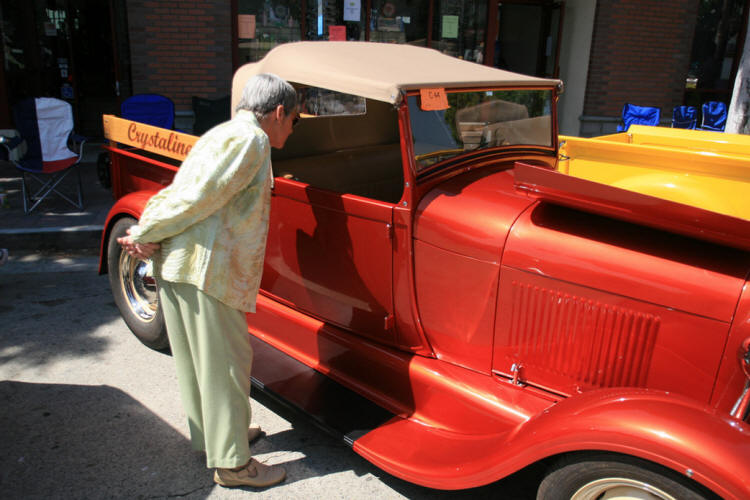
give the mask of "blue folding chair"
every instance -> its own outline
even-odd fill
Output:
[[[617,127],[617,132],[622,132],[627,131],[630,125],[635,124],[658,126],[660,119],[660,109],[655,107],[641,106],[626,103],[623,108],[622,115],[623,124]]]
[[[710,101],[702,104],[702,118],[701,129],[706,130],[723,132],[726,126],[727,114],[727,107],[724,102]]]
[[[173,129],[175,118],[175,106],[171,99],[159,94],[143,93],[126,98],[121,104],[121,117],[130,120],[167,129]],[[111,186],[111,178],[109,154],[101,153],[97,161],[97,175],[102,186],[108,190]]]
[[[695,129],[697,125],[697,108],[693,106],[678,106],[673,108],[672,128]]]
[[[174,125],[175,115],[175,106],[171,99],[159,94],[153,94],[146,93],[142,94],[136,94],[124,100],[121,105],[121,117],[127,119],[167,129],[172,129]]]
[[[20,160],[11,162],[22,172],[22,191],[24,212],[28,214],[49,196],[56,195],[79,210],[83,209],[83,201],[80,171],[78,167],[83,156],[83,146],[87,139],[73,132],[74,125],[72,107],[68,102],[55,98],[26,98],[13,106],[15,124],[20,136],[11,138],[4,137],[0,138],[0,146],[7,150],[8,158],[11,158],[11,151],[25,141],[27,150]],[[76,192],[74,199],[61,189],[61,183],[71,171],[77,173]]]

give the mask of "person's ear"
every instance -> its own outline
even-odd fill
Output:
[[[278,105],[276,109],[275,108],[275,113],[276,119],[280,122],[282,121],[285,115],[283,105]]]

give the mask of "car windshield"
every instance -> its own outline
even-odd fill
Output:
[[[467,152],[503,146],[526,145],[549,147],[553,146],[551,108],[552,90],[492,90],[447,92],[448,109],[424,111],[418,94],[407,97],[417,169],[421,170],[434,164]]]

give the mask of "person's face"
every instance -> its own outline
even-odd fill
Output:
[[[297,114],[296,109],[287,114],[284,110],[283,106],[279,105],[275,110],[267,115],[261,126],[269,137],[269,141],[272,147],[279,149],[283,148],[286,141],[293,131],[293,127],[296,121]]]

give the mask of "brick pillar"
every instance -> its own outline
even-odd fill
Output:
[[[153,0],[127,0],[127,6],[131,59],[131,72],[134,93],[159,93],[171,98],[175,103],[178,114],[192,111],[192,96],[215,98],[229,94],[231,90],[232,67],[231,62],[231,23],[229,2],[221,0],[177,0],[168,2]]]
[[[623,105],[627,102],[639,105],[661,107],[662,119],[671,119],[672,108],[682,103],[692,46],[693,34],[697,16],[698,0],[598,0],[584,107],[584,121],[582,133],[586,135],[597,135],[595,130],[586,130],[588,120],[596,121],[600,118],[610,118],[611,123],[598,132],[609,133],[620,117]]]

